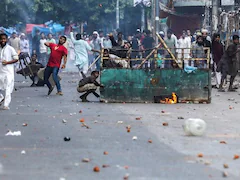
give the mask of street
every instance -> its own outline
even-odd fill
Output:
[[[13,94],[9,112],[0,110],[0,180],[119,180],[123,179],[136,180],[205,180],[212,179],[216,180],[223,179],[235,180],[240,179],[240,159],[233,159],[235,155],[240,155],[240,145],[239,116],[240,100],[238,92],[230,93],[219,93],[213,89],[212,104],[178,104],[174,105],[154,104],[134,104],[124,103],[120,104],[98,103],[92,94],[89,98],[94,103],[81,103],[76,89],[79,79],[78,73],[61,73],[62,81],[63,96],[55,96],[56,90],[49,96],[47,96],[47,87],[30,87],[31,81],[16,74],[15,85],[17,89]],[[204,136],[199,137],[185,136],[182,126],[187,118],[202,118],[207,124],[207,130]],[[5,136],[9,130],[14,131],[21,131],[21,136]],[[92,171],[95,166],[100,167],[100,172]],[[71,137],[70,141],[64,141],[64,137]],[[126,126],[131,126],[131,131],[127,132]],[[85,158],[89,159],[89,162],[81,162]],[[163,123],[168,123],[168,126],[163,126]],[[230,168],[224,168],[225,163]],[[84,121],[85,127],[79,120]],[[200,153],[204,157],[198,157]],[[223,177],[224,171],[227,177]],[[134,135],[138,138],[133,140]],[[103,165],[108,166],[103,169]]]

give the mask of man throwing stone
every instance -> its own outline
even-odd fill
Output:
[[[51,51],[47,66],[44,72],[44,80],[48,87],[49,88],[48,95],[50,95],[54,88],[50,83],[49,80],[49,76],[50,78],[51,74],[53,75],[53,79],[56,85],[57,89],[57,95],[63,95],[60,83],[58,78],[58,74],[60,67],[63,69],[66,67],[67,59],[67,54],[68,54],[67,50],[63,45],[66,41],[67,40],[65,36],[61,36],[59,40],[59,43],[57,44],[46,42],[45,45],[50,48]],[[64,62],[62,66],[61,66],[62,60],[63,57],[64,61]]]

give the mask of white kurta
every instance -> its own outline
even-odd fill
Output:
[[[188,59],[190,58],[190,53],[191,43],[188,38],[180,38],[178,42],[178,61],[179,61],[183,60],[181,59],[184,58],[184,62],[187,63],[188,63]]]
[[[73,38],[73,34],[71,31],[70,35],[72,42],[74,46],[75,56],[75,64],[77,67],[78,65],[80,69],[83,69],[83,72],[86,73],[88,72],[86,72],[88,68],[88,51],[91,51],[92,49],[91,47],[86,41],[82,40],[75,40],[74,36]]]
[[[11,93],[13,92],[14,86],[14,64],[2,65],[2,61],[4,60],[9,62],[10,61],[14,60],[18,60],[18,56],[16,50],[15,52],[14,48],[8,45],[7,45],[3,48],[0,47],[0,90],[5,90],[5,99],[4,106],[7,107],[9,106],[11,99]]]

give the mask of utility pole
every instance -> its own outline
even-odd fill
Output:
[[[152,20],[151,24],[152,28],[152,32],[153,36],[157,38],[156,36],[156,32],[155,19],[155,0],[151,0],[151,22]]]
[[[218,0],[212,0],[212,33],[216,33],[217,32],[218,20],[218,16],[219,2]]]
[[[119,29],[120,25],[120,19],[119,6],[119,0],[117,0],[116,7],[116,29]]]
[[[159,19],[160,13],[160,7],[159,0],[155,0],[155,29],[158,34],[159,32],[160,18]]]
[[[145,31],[145,7],[142,1],[141,3],[141,29],[142,33],[144,29]]]

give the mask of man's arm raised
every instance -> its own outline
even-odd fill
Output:
[[[44,46],[50,47],[50,43],[48,42],[43,43],[46,45]]]

